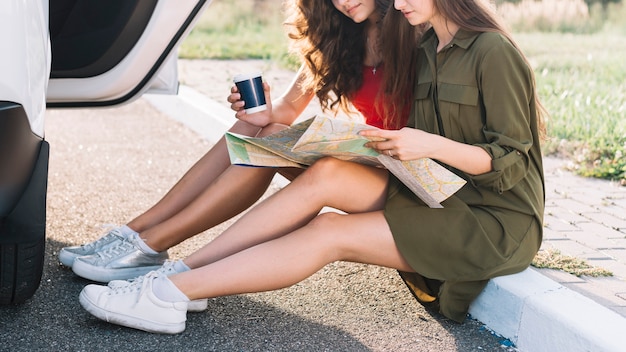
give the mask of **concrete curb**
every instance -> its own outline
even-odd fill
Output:
[[[572,351],[623,351],[625,342],[623,335],[626,330],[626,318],[582,295],[555,282],[531,268],[520,273],[496,278],[492,280],[470,308],[470,314],[495,332],[512,341],[520,351]]]
[[[204,95],[189,87],[180,85],[178,95],[168,95],[146,94],[143,97],[160,111],[184,124],[199,134],[204,138],[214,143],[231,127],[236,120],[233,111],[223,105],[205,97]]]
[[[626,344],[622,335],[626,332],[626,319],[618,314],[586,297],[555,282],[530,268],[520,273],[497,278],[492,280],[470,308],[472,317],[484,323],[489,329],[513,342],[518,350],[523,352],[558,351],[623,351]],[[183,123],[208,140],[214,142],[220,138],[235,121],[234,113],[225,106],[211,100],[189,87],[181,86],[178,96],[155,95],[147,94],[143,97],[160,111]],[[278,177],[275,181],[284,186],[285,180]]]

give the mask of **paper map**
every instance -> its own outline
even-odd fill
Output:
[[[375,127],[342,119],[333,119],[322,116],[316,116],[283,130],[262,138],[244,136],[228,132],[225,137],[232,165],[276,167],[296,167],[305,168],[321,158],[327,156],[373,166],[386,168],[400,180],[431,208],[441,208],[441,202],[453,194],[464,185],[466,181],[429,158],[407,161],[400,161],[379,153],[372,149],[363,146],[369,140],[357,134],[363,129],[374,129]]]

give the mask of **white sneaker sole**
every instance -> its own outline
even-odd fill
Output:
[[[152,271],[159,269],[163,265],[147,266],[126,268],[114,269],[104,268],[93,266],[79,260],[74,262],[72,269],[75,274],[86,279],[98,282],[107,283],[113,280],[129,280],[146,274]]]
[[[208,306],[208,299],[196,299],[198,300],[193,300],[189,301],[187,311],[192,313],[201,312],[206,310]]]
[[[186,326],[185,322],[168,324],[146,320],[139,318],[105,310],[95,305],[82,290],[79,296],[79,302],[83,308],[96,317],[107,322],[152,333],[173,334],[177,334],[183,332]]]
[[[59,260],[61,264],[67,267],[72,267],[74,261],[79,255],[73,253],[65,250],[62,248],[59,253]]]

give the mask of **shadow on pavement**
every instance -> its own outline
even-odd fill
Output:
[[[47,244],[47,258],[41,285],[34,297],[22,305],[2,307],[2,350],[19,351],[26,350],[75,351],[96,349],[110,351],[189,351],[212,350],[222,351],[297,350],[309,349],[319,351],[325,350],[364,351],[368,349],[345,331],[315,323],[242,295],[210,299],[208,311],[188,314],[187,329],[179,335],[158,335],[117,326],[99,320],[82,309],[77,298],[82,288],[90,282],[74,275],[71,270],[58,264],[56,260],[56,253],[64,244],[49,240]]]

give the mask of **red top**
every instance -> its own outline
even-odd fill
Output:
[[[363,115],[366,124],[383,129],[383,116],[377,112],[374,104],[378,92],[382,83],[383,73],[383,66],[382,64],[377,67],[367,66],[363,65],[363,81],[362,85],[351,100],[352,105]],[[405,112],[402,126],[404,126],[408,117],[408,111]]]

